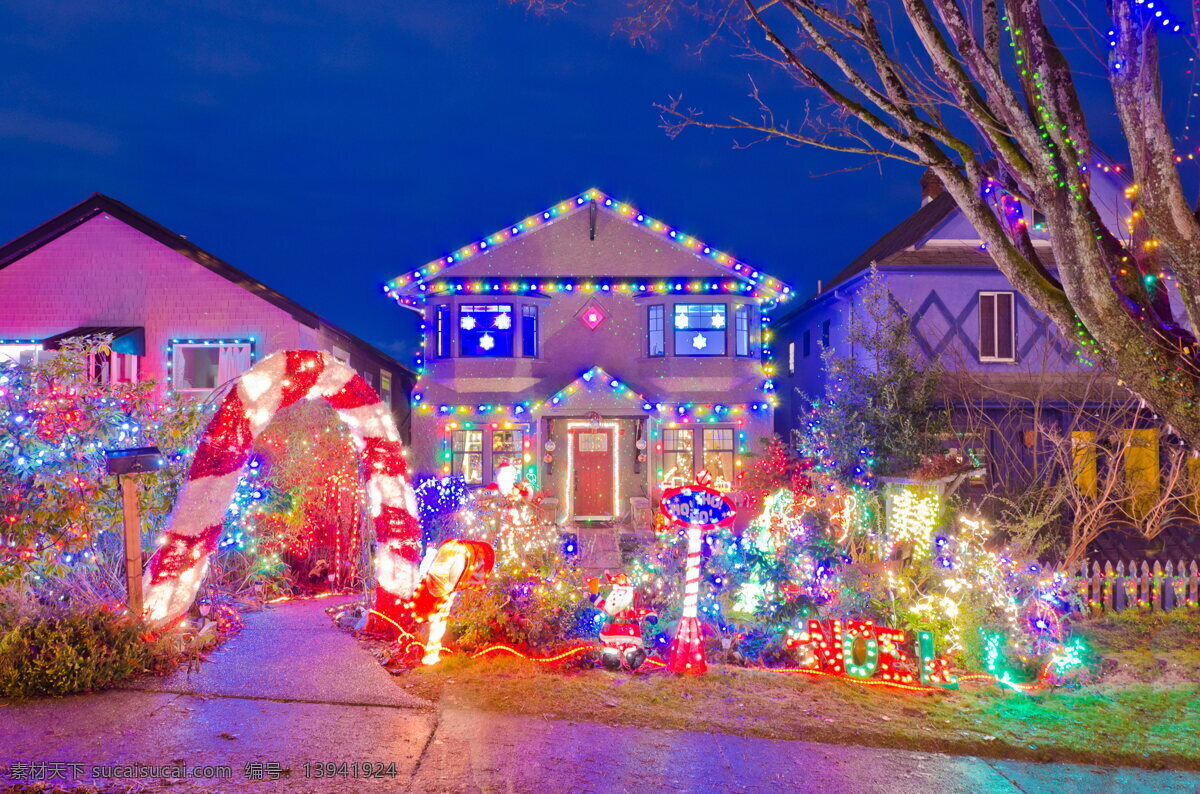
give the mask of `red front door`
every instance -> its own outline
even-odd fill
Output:
[[[599,427],[570,429],[573,458],[573,517],[581,519],[593,518],[610,519],[614,517],[613,509],[615,484],[614,479],[615,432],[613,428]]]

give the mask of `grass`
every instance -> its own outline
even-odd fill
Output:
[[[510,657],[476,660],[452,655],[437,666],[418,669],[396,678],[398,684],[443,706],[523,714],[548,718],[727,733],[775,739],[794,739],[1032,760],[1200,770],[1200,632],[1200,615],[1178,617],[1143,616],[1121,617],[1086,624],[1084,634],[1106,660],[1096,682],[1075,690],[1054,690],[1031,696],[994,686],[969,685],[943,693],[899,692],[822,678],[716,665],[704,677],[676,677],[661,672],[611,673],[598,669],[561,670]]]

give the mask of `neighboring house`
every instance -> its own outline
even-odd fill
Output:
[[[928,172],[922,179],[922,206],[829,279],[818,283],[816,293],[775,322],[780,370],[777,386],[776,432],[796,442],[805,395],[819,398],[824,387],[821,354],[830,346],[837,354],[853,354],[846,338],[847,328],[872,265],[878,270],[910,327],[916,352],[944,368],[943,391],[952,406],[955,431],[944,445],[981,462],[991,476],[1017,487],[1022,476],[1037,468],[1034,423],[1072,433],[1077,417],[1098,407],[1097,401],[1116,397],[1123,405],[1129,394],[1080,361],[1076,345],[1062,335],[1055,324],[1018,292],[998,269],[975,230]],[[1129,210],[1124,183],[1099,167],[1092,186],[1109,228],[1119,228]],[[1157,450],[1160,436],[1152,415],[1134,410],[1126,420],[1133,444]],[[1037,214],[1025,208],[1031,236],[1044,261],[1053,263],[1049,240]],[[1168,551],[1190,557],[1200,552],[1200,536],[1174,532],[1167,541]],[[1137,475],[1156,488],[1160,471],[1151,451],[1151,463]],[[968,401],[974,417],[987,416],[985,421],[966,422]]]
[[[593,188],[387,283],[386,293],[423,316],[425,362],[414,391],[414,470],[461,477],[472,487],[492,483],[503,466],[512,465],[545,496],[555,520],[564,526],[649,528],[648,506],[661,488],[689,483],[705,470],[721,489],[735,489],[737,468],[772,430],[774,397],[772,353],[765,327],[772,309],[791,292],[785,284]]]
[[[409,399],[414,374],[387,354],[343,330],[127,206],[98,193],[0,248],[0,356],[31,359],[57,347],[63,339],[97,333],[113,334],[112,356],[93,362],[94,378],[112,382],[153,379],[180,393],[204,397],[271,352],[289,349],[321,349],[350,364],[391,404],[404,437],[408,438]]]

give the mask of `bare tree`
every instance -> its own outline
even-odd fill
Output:
[[[977,457],[989,470],[987,481],[976,486],[973,498],[1019,548],[1035,556],[1050,555],[1066,569],[1074,569],[1103,534],[1114,531],[1151,542],[1173,525],[1194,527],[1200,487],[1198,460],[1178,437],[1162,432],[1137,399],[1103,373],[1092,371],[1069,377],[1034,360],[1027,369],[999,379],[963,369],[948,380],[958,412],[956,445],[960,454]]]
[[[624,28],[636,41],[648,41],[682,14],[698,17],[711,27],[707,40],[724,37],[820,99],[817,105],[789,96],[790,107],[770,103],[754,88],[755,112],[711,121],[675,99],[662,107],[670,134],[695,126],[752,133],[756,137],[910,163],[932,170],[983,239],[999,270],[1089,356],[1103,363],[1193,445],[1200,445],[1200,413],[1195,406],[1200,383],[1200,355],[1193,332],[1200,317],[1200,223],[1186,199],[1161,97],[1159,29],[1178,31],[1182,25],[1162,9],[1140,0],[1110,0],[1101,31],[1079,6],[1036,0],[632,0]],[[1069,62],[1055,36],[1109,50],[1100,57],[1124,135],[1133,181],[1127,193],[1132,207],[1126,230],[1106,225],[1091,181],[1095,159],[1089,121],[1115,112],[1107,102],[1086,107],[1079,88],[1083,72]],[[1054,259],[1035,247],[1023,213],[1032,207],[1045,216]],[[1180,317],[1173,313],[1164,274],[1170,273]]]

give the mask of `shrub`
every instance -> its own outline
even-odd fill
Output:
[[[166,665],[168,661],[166,650],[147,635],[144,625],[128,616],[100,608],[72,614],[23,620],[8,628],[0,639],[0,696],[18,698],[49,695],[56,696],[102,689],[136,673]]]

